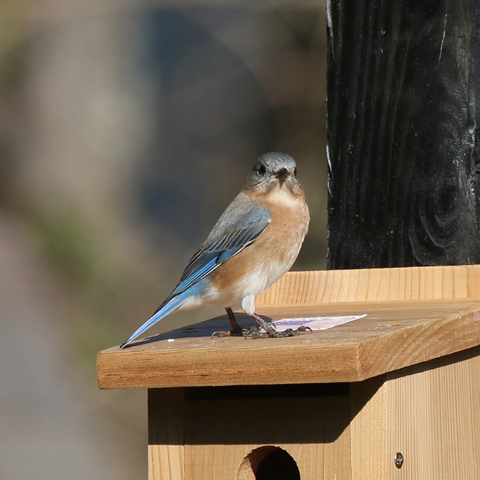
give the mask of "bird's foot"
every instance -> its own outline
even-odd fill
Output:
[[[249,329],[245,337],[250,336],[253,338],[282,338],[286,337],[295,336],[308,331],[312,332],[311,327],[301,326],[296,329],[289,328],[281,331],[278,331],[273,324],[266,321],[258,315],[254,313],[252,316],[259,324],[258,326],[254,326]]]
[[[212,333],[212,337],[232,337],[234,336],[239,337],[243,336],[245,338],[249,337],[254,339],[259,338],[281,338],[299,335],[301,333],[312,332],[311,328],[302,326],[296,329],[287,329],[282,331],[278,331],[274,328],[265,330],[260,326],[255,325],[247,329],[242,329],[239,331],[233,329],[228,331],[216,331]]]
[[[226,308],[227,314],[229,318],[232,328],[230,331],[217,331],[213,332],[212,337],[218,337],[241,336],[245,338],[251,337],[252,338],[281,338],[299,335],[301,333],[312,332],[311,327],[301,326],[296,329],[289,329],[278,331],[272,323],[268,322],[254,312],[251,316],[258,322],[258,324],[246,329],[242,329],[238,324],[231,308]]]
[[[243,329],[239,326],[237,322],[234,314],[231,308],[227,307],[225,309],[230,322],[232,327],[231,331],[216,331],[212,334],[212,338],[217,336],[219,337],[238,336],[244,336],[250,329]]]
[[[281,338],[295,336],[299,335],[301,333],[312,332],[311,327],[301,326],[296,329],[291,329],[291,328],[280,331],[274,329],[264,330],[263,327],[257,326],[253,326],[245,333],[245,337],[258,338]]]
[[[234,328],[228,331],[223,331],[219,330],[212,333],[212,337],[218,337],[239,336],[245,336],[246,332],[250,329],[242,329],[239,327],[238,329]]]
[[[243,329],[239,326],[237,322],[234,314],[231,308],[227,307],[225,309],[230,322],[232,327],[231,331],[217,331],[213,332],[212,337],[218,337],[239,336],[244,336],[248,329]]]

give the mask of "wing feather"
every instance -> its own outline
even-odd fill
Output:
[[[271,221],[271,213],[264,207],[259,205],[234,201],[220,218],[205,242],[194,255],[185,269],[179,283],[172,293],[167,297],[157,311],[172,299],[200,281],[229,259],[236,255],[253,242],[265,229]]]

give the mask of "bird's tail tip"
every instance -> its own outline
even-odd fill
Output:
[[[130,336],[124,343],[120,345],[119,349],[123,349],[127,346],[140,335],[148,329],[166,316],[174,311],[180,307],[188,297],[188,295],[179,295],[170,300],[169,302],[160,308],[157,312]]]

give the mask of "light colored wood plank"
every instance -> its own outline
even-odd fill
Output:
[[[361,382],[351,383],[350,388],[351,414],[350,434],[351,438],[351,480],[387,480],[387,457],[386,453],[387,445],[386,434],[387,420],[386,388],[384,384],[384,375]]]
[[[365,381],[351,384],[352,419],[350,426],[351,444],[352,480],[367,480],[386,479],[397,480],[419,478],[426,480],[475,479],[480,477],[480,382],[480,346],[451,355],[402,369]],[[400,469],[395,466],[394,458],[397,451],[402,453],[405,462]]]
[[[466,266],[419,267],[380,269],[344,270],[295,272],[289,272],[265,292],[257,297],[257,305],[282,305],[319,304],[337,302],[370,302],[408,300],[427,300],[480,298],[480,266],[476,265]]]
[[[255,449],[268,446],[282,448],[293,458],[297,465],[302,480],[314,480],[320,478],[349,478],[350,472],[349,452],[350,446],[350,438],[348,429],[349,413],[349,397],[322,396],[309,398],[278,398],[208,399],[201,401],[187,402],[186,441],[185,454],[186,480],[195,480],[205,478],[213,480],[235,480],[245,458]],[[241,479],[255,479],[254,472],[243,469]]]
[[[363,380],[394,370],[466,349],[480,344],[480,305],[478,301],[466,300],[426,301],[387,303],[339,303],[321,306],[296,306],[262,307],[261,313],[273,318],[302,316],[368,314],[363,319],[328,330],[282,339],[211,338],[211,333],[229,324],[225,316],[157,337],[124,350],[113,348],[99,353],[97,361],[98,380],[101,388],[154,388],[165,387],[347,382]],[[249,324],[250,320],[240,315],[240,320]],[[169,336],[176,341],[168,342]]]
[[[329,478],[360,480],[401,479],[419,478],[427,480],[471,479],[480,477],[480,382],[480,346],[471,349],[350,385],[350,395],[305,395],[301,389],[298,397],[283,396],[264,397],[258,387],[242,390],[235,396],[217,397],[218,389],[206,389],[204,398],[191,397],[181,389],[150,390],[149,396],[149,480],[195,479],[208,478],[212,480],[255,480],[254,472],[246,469],[239,475],[240,466],[253,450],[267,446],[280,447],[290,454],[298,466],[302,480]],[[395,452],[403,453],[404,463],[401,469],[394,467]]]
[[[148,480],[184,480],[184,408],[184,389],[149,389],[148,394],[148,425],[149,429],[148,462]]]
[[[480,383],[480,347],[471,349],[350,385],[350,396],[304,396],[292,397],[252,398],[242,390],[237,397],[216,398],[217,389],[209,389],[205,397],[200,399],[185,397],[181,388],[149,391],[149,480],[189,479],[254,480],[254,472],[247,469],[239,476],[240,465],[253,450],[267,446],[280,447],[290,454],[298,466],[302,480],[330,478],[361,480],[421,478],[427,480],[471,479],[480,477]],[[401,469],[394,467],[395,452],[403,453],[404,463]],[[252,387],[250,391],[258,394],[258,388]]]
[[[388,478],[403,479],[421,478],[425,480],[480,479],[480,385],[479,381],[480,367],[480,346],[473,349],[387,374],[385,384],[387,400],[387,456]],[[398,470],[394,465],[393,459],[396,452],[401,452],[404,457],[404,466]]]

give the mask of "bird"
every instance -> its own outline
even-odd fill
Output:
[[[245,335],[275,337],[297,335],[302,329],[279,331],[255,312],[255,297],[281,278],[292,266],[298,255],[308,230],[310,216],[303,189],[298,181],[296,163],[292,157],[283,153],[271,152],[260,156],[249,173],[242,189],[220,217],[205,241],[193,256],[185,269],[177,286],[148,320],[135,331],[119,348],[124,348],[149,328],[174,311],[191,309],[204,305],[215,305],[225,308],[232,328],[226,335]],[[244,312],[258,321],[258,327],[242,331],[236,320],[232,307],[240,303]]]

